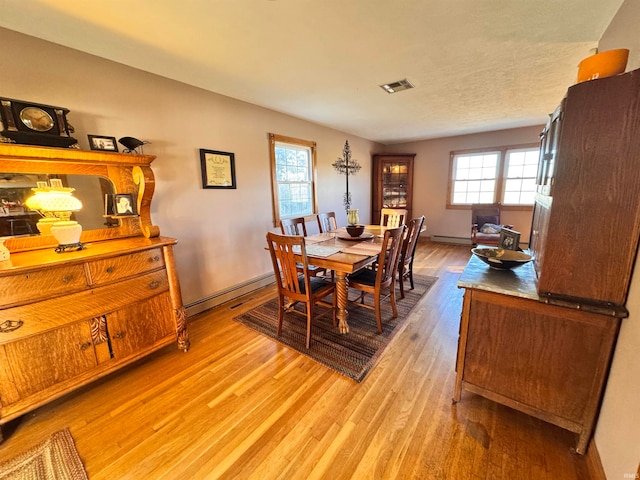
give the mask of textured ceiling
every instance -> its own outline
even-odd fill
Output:
[[[624,0],[288,0],[0,0],[0,26],[50,41],[241,100],[386,144],[542,124],[575,80],[579,61],[590,54]],[[407,78],[416,88],[394,94],[385,93],[378,85]]]

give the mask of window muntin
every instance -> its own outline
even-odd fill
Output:
[[[458,152],[451,152],[451,170],[448,206],[464,206],[476,203],[492,203],[499,202],[504,205],[521,206],[533,206],[535,194],[535,185],[539,152],[539,146],[528,145],[520,147],[502,147],[493,149]]]
[[[315,190],[316,166],[315,142],[312,142],[271,134],[271,155],[273,206],[274,210],[274,226],[278,226],[281,218],[300,217],[314,214],[317,210]]]

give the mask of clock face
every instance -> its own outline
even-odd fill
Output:
[[[32,130],[40,132],[45,132],[50,130],[54,127],[54,122],[51,116],[45,111],[37,107],[26,107],[20,111],[20,119],[25,126]]]

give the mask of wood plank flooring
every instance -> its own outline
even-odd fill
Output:
[[[172,345],[133,365],[39,409],[3,427],[6,440],[0,447],[0,462],[37,443],[55,431],[69,426],[90,479],[337,479],[554,479],[590,479],[586,458],[570,453],[575,435],[467,392],[457,406],[451,403],[462,292],[455,284],[469,257],[470,247],[420,242],[414,266],[416,272],[440,278],[413,311],[404,331],[396,336],[380,360],[360,385],[231,320],[234,316],[274,295],[271,287],[190,319],[191,350],[183,354]]]

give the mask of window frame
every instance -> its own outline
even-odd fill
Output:
[[[311,153],[311,169],[310,176],[312,212],[304,217],[316,215],[318,211],[317,204],[317,165],[316,142],[271,133],[269,134],[270,154],[271,180],[273,219],[273,226],[279,228],[281,218],[294,218],[298,216],[284,217],[280,216],[279,188],[280,183],[277,178],[276,145],[278,143],[289,144],[296,147],[308,148]]]
[[[446,209],[469,209],[472,204],[468,203],[463,204],[457,203],[453,203],[453,183],[454,165],[456,156],[494,152],[498,153],[498,163],[496,168],[495,187],[493,194],[493,201],[485,204],[500,203],[502,210],[532,210],[534,205],[509,204],[505,204],[501,201],[504,197],[504,190],[507,178],[507,152],[528,149],[540,149],[540,143],[528,143],[524,144],[481,148],[450,151],[448,179]]]

